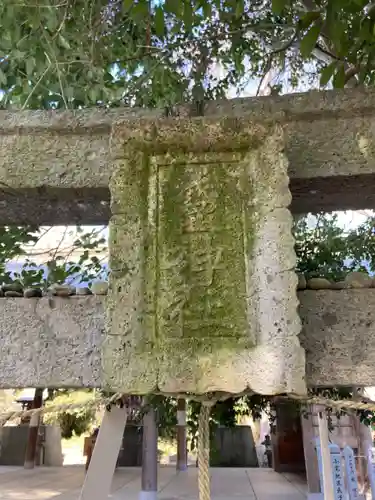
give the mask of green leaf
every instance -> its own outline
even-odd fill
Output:
[[[333,75],[337,66],[337,61],[334,61],[322,69],[321,73],[320,82],[320,86],[325,86],[329,82]]]
[[[183,8],[184,8],[183,17],[184,22],[185,26],[187,29],[191,29],[193,22],[193,11],[190,0],[185,0]]]
[[[65,98],[69,100],[73,99],[75,96],[75,92],[74,87],[70,86],[67,86],[64,90]]]
[[[99,97],[99,93],[97,87],[93,87],[95,86],[91,87],[90,88],[88,92],[88,96],[91,102],[95,104],[96,104],[97,101]]]
[[[7,83],[7,78],[4,72],[0,69],[0,85],[6,85]]]
[[[359,72],[358,76],[358,80],[360,84],[362,84],[364,83],[369,72],[367,65],[365,66],[361,66],[360,72]]]
[[[22,61],[24,58],[24,53],[17,49],[16,49],[12,51],[12,58],[16,59],[14,60]]]
[[[164,35],[165,29],[164,13],[162,7],[158,6],[155,11],[155,28],[156,34],[160,37]]]
[[[196,9],[196,11],[202,9],[203,14],[203,18],[211,18],[212,14],[212,5],[210,2],[204,1],[200,1],[202,2],[197,2]]]
[[[313,22],[318,20],[320,17],[320,12],[316,11],[310,11],[305,14],[299,19],[300,28],[305,29],[307,29]]]
[[[46,16],[46,23],[47,27],[50,31],[51,32],[55,31],[55,30],[58,26],[59,25],[56,13],[57,10],[58,12],[58,9],[54,9],[50,7],[48,10],[49,11],[47,15]]]
[[[343,62],[339,67],[333,79],[333,84],[334,88],[344,88],[345,84],[345,70]]]
[[[68,50],[71,49],[70,45],[66,39],[65,39],[61,33],[59,33],[58,37],[59,43],[61,47]]]
[[[235,14],[237,18],[239,18],[243,16],[244,12],[244,1],[242,0],[237,0],[236,3],[236,7]]]
[[[138,21],[143,21],[148,17],[149,13],[149,6],[148,1],[143,0],[139,0],[136,4],[134,4],[131,10],[133,18]]]
[[[30,57],[26,59],[25,68],[26,66],[26,72],[28,76],[32,75],[36,65],[36,62],[34,57]]]
[[[134,4],[134,0],[123,0],[123,5],[125,9],[126,12],[129,12],[133,6]]]
[[[317,25],[313,25],[308,31],[302,40],[300,46],[300,51],[303,58],[308,58],[311,54],[316,45],[321,30],[320,26]]]
[[[165,7],[166,11],[171,13],[174,14],[181,19],[183,16],[183,1],[181,0],[165,0]]]
[[[287,5],[288,4],[288,0],[272,0],[272,10],[276,15],[280,15],[284,9]]]

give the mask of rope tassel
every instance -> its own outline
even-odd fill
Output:
[[[209,421],[211,409],[213,403],[210,403],[203,401],[201,405],[198,422],[198,476],[199,500],[210,500],[211,495],[210,492],[209,457],[210,453],[210,438]]]

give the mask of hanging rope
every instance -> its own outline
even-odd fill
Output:
[[[341,410],[364,410],[375,411],[375,402],[365,402],[358,400],[351,399],[343,400],[335,400],[323,397],[315,396],[310,397],[305,395],[289,394],[288,398],[307,404],[321,405],[329,408]]]
[[[210,500],[211,495],[210,492],[209,457],[210,451],[210,439],[209,422],[211,407],[216,403],[209,401],[203,401],[201,404],[198,422],[198,476],[199,500]]]

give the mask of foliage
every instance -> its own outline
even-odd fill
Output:
[[[46,414],[44,421],[48,424],[58,424],[61,429],[62,437],[68,439],[75,435],[79,436],[89,429],[95,418],[95,408],[81,408],[61,411],[56,414]],[[47,407],[51,404],[56,405],[63,405],[68,404],[83,403],[92,399],[92,395],[91,391],[87,390],[72,391],[68,390],[56,390],[52,401],[46,405]]]
[[[173,439],[176,437],[177,413],[177,403],[176,399],[169,397],[165,397],[158,395],[153,395],[148,398],[148,404],[152,405],[156,410],[158,429],[159,436],[162,438]]]
[[[5,272],[6,263],[13,258],[24,254],[23,244],[36,243],[38,237],[34,234],[37,228],[29,227],[21,227],[0,227],[0,274],[9,277]]]
[[[102,228],[86,231],[78,225],[76,229],[78,237],[68,249],[62,247],[62,243],[68,231],[64,231],[60,244],[48,252],[48,259],[42,265],[33,259],[31,244],[35,245],[45,236],[50,228],[26,228],[4,227],[0,228],[2,236],[0,247],[0,281],[6,284],[15,280],[19,282],[25,287],[37,286],[45,288],[52,284],[91,282],[95,279],[105,276],[106,272],[103,268],[103,261],[106,257],[106,240],[102,233]],[[22,269],[16,272],[6,271],[6,265],[16,257],[24,256]]]
[[[32,2],[18,2],[2,0],[0,4],[0,86],[4,91],[2,107],[33,108],[78,108],[84,106],[168,106],[179,102],[224,97],[231,86],[240,91],[251,78],[262,76],[272,68],[289,71],[289,84],[296,87],[300,79],[310,71],[319,72],[322,87],[331,81],[335,87],[341,87],[355,77],[357,82],[372,85],[374,78],[374,32],[375,10],[371,2],[363,0],[167,0],[158,3],[147,0],[36,0]],[[218,62],[223,69],[222,76],[212,71]],[[311,71],[304,62],[316,61]]]
[[[314,277],[324,277],[337,281],[342,280],[348,272],[355,270],[375,272],[375,220],[374,216],[367,217],[364,223],[353,229],[347,230],[338,225],[338,214],[317,214],[315,225],[311,225],[311,219],[303,217],[296,221],[294,231],[296,241],[297,267],[298,271],[305,274],[307,278]]]

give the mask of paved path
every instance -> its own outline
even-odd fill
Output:
[[[280,475],[268,469],[228,469],[212,468],[211,473],[212,479],[211,486],[212,498],[216,500],[306,500],[306,487],[304,481],[293,476]],[[0,500],[77,500],[84,477],[84,469],[80,466],[67,466],[58,468],[38,468],[32,471],[11,467],[0,467]],[[197,480],[197,468],[191,468],[186,472],[177,474],[173,467],[161,467],[159,471],[159,500],[194,500],[198,499]],[[140,487],[140,468],[122,468],[115,471],[113,482],[111,500],[137,500]]]

